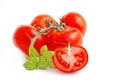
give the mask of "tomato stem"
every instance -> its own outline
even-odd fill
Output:
[[[64,27],[60,25],[61,26],[51,26],[47,28],[41,28],[37,35],[34,36],[36,37],[31,38],[31,42],[30,47],[34,47],[33,46],[37,38],[41,35],[47,31],[51,29],[55,29],[59,31],[63,31],[64,29]]]
[[[49,27],[54,27],[57,31],[62,32],[64,29],[66,25],[65,23],[60,24],[56,25],[54,25],[53,26],[52,21],[48,21],[48,18],[46,21]]]
[[[42,33],[46,31],[46,27],[45,29],[41,29],[38,33],[39,34],[35,35],[35,37],[31,39],[31,42],[30,47],[34,47],[33,46],[36,40]]]
[[[37,38],[47,31],[52,28],[54,28],[54,25],[53,27],[45,28],[41,28],[41,30],[37,33],[39,34],[35,35],[36,36],[32,38],[31,41],[30,47],[34,47],[33,46]]]
[[[75,59],[74,61],[74,56],[72,54],[71,49],[71,45],[72,44],[68,43],[68,49],[67,47],[68,51],[68,54],[67,52],[69,62],[70,64],[70,69],[69,67],[70,71],[74,65]]]
[[[68,55],[71,55],[71,51],[69,50],[71,50],[71,46],[69,42],[68,44]]]
[[[33,38],[29,38],[31,39],[31,42],[29,48],[33,47],[35,42],[37,38],[47,31],[51,29],[56,29],[56,30],[61,32],[62,31],[64,30],[65,25],[63,24],[58,25],[54,25],[50,24],[53,22],[47,22],[49,23],[49,27],[47,28],[38,28],[38,30],[40,30]]]

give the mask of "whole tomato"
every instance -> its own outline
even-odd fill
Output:
[[[84,67],[85,67],[88,62],[88,54],[85,48],[81,46],[78,46],[74,47],[76,46],[73,46],[69,47],[64,47],[58,48],[55,50],[55,54],[52,59],[53,59],[53,63],[55,64],[56,68],[57,68],[62,71],[64,72],[68,72],[69,73],[74,72],[80,70]]]
[[[59,31],[55,30],[54,29],[50,31],[46,37],[46,43],[48,47],[50,50],[54,50],[59,47],[67,46],[68,42],[72,45],[74,46],[78,46],[82,45],[82,39],[83,41],[82,36],[82,35],[80,31],[78,29],[74,28],[69,28],[69,26],[65,26],[65,29],[63,31]]]
[[[50,26],[48,25],[54,25],[59,24],[49,15],[45,14],[41,14],[41,15],[36,16],[31,23],[32,26],[42,28],[46,28]]]
[[[82,15],[78,14],[80,13],[74,12],[70,12],[68,13],[63,16],[62,16],[61,20],[61,24],[63,22],[68,26],[69,26],[79,29],[83,35],[85,34],[86,30],[86,22]]]
[[[30,45],[31,41],[31,37],[32,39],[38,32],[38,31],[35,27],[27,25],[20,25],[15,31],[13,37],[13,41],[15,45],[16,46],[28,56],[29,56],[28,49]],[[42,45],[43,46],[45,43],[44,36],[39,36],[34,45],[34,46],[38,52],[39,52],[39,51]]]

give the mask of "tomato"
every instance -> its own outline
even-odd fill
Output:
[[[82,35],[80,31],[78,29],[74,28],[69,28],[69,26],[66,26],[64,30],[60,32],[56,30],[51,30],[48,34],[46,38],[46,43],[48,47],[50,50],[54,50],[59,47],[67,46],[68,42],[72,43],[70,44],[74,46],[78,46],[82,45]]]
[[[39,15],[35,17],[31,23],[31,25],[35,27],[46,28],[50,25],[49,24],[48,22],[52,23],[50,24],[52,25],[56,25],[57,23],[51,16],[46,14],[41,14],[43,15]]]
[[[13,37],[13,41],[16,46],[28,56],[29,55],[28,51],[29,45],[30,47],[31,39],[29,38],[33,38],[38,32],[38,30],[32,26],[26,25],[20,25],[16,30],[14,33]],[[39,51],[42,45],[43,46],[45,43],[44,36],[39,36],[39,37],[36,41],[34,45],[34,46],[38,52],[39,52]]]
[[[70,12],[68,13],[63,16],[62,15],[61,21],[63,22],[68,26],[74,27],[80,30],[83,35],[85,34],[86,30],[86,22],[82,15],[78,14],[80,13],[74,12]]]
[[[85,67],[88,62],[88,54],[86,50],[86,49],[81,46],[76,46],[78,47],[70,47],[72,48],[65,47],[59,48],[55,50],[55,54],[52,59],[53,59],[53,63],[55,64],[56,68],[57,68],[61,71],[70,73],[73,72],[80,70],[84,67]]]

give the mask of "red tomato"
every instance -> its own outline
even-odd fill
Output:
[[[13,38],[14,44],[22,51],[28,56],[29,55],[28,50],[29,47],[31,42],[30,38],[33,38],[38,32],[39,31],[35,28],[31,26],[27,25],[22,25],[18,27],[14,33]],[[36,41],[34,45],[34,46],[38,52],[39,52],[39,51],[42,45],[43,47],[44,43],[45,45],[44,38],[43,36],[40,36]]]
[[[39,15],[34,18],[31,24],[31,25],[35,27],[46,28],[49,26],[48,23],[49,21],[52,25],[56,25],[57,23],[51,16],[44,14],[40,15]]]
[[[82,45],[82,35],[80,31],[78,29],[74,28],[69,28],[67,25],[64,30],[64,31],[59,32],[56,30],[51,30],[48,34],[46,38],[46,43],[48,47],[50,50],[54,50],[59,47],[67,46],[68,42],[72,43],[70,44],[74,46],[78,46]]]
[[[68,72],[69,73],[74,72],[80,70],[84,67],[85,67],[88,61],[88,54],[85,48],[84,48],[80,46],[76,47],[73,47],[69,48],[65,47],[59,48],[55,50],[55,54],[52,59],[53,59],[53,63],[55,64],[56,68],[57,68],[62,71],[64,72]]]
[[[83,35],[85,34],[86,30],[86,22],[82,15],[78,14],[80,13],[72,12],[70,12],[66,14],[61,18],[62,23],[63,22],[68,26],[74,27],[80,30]]]

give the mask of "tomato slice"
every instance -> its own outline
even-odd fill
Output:
[[[53,61],[56,67],[57,68],[61,71],[64,72],[68,72],[69,73],[74,72],[80,70],[84,67],[85,67],[86,63],[87,65],[88,59],[88,54],[86,50],[86,49],[81,46],[77,47],[73,47],[69,48],[65,47],[59,48],[55,50],[55,55],[53,57]]]

